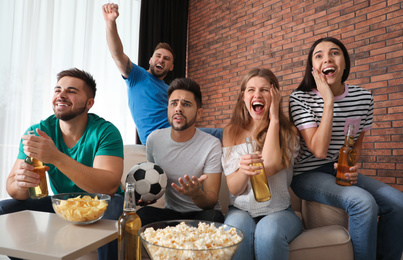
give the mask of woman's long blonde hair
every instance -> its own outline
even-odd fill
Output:
[[[273,87],[279,90],[280,89],[278,79],[271,70],[264,68],[254,68],[247,73],[242,79],[240,92],[239,92],[236,104],[234,109],[228,126],[228,130],[231,135],[230,142],[235,145],[238,137],[241,131],[246,129],[253,119],[251,117],[243,99],[243,97],[247,82],[252,78],[257,76],[264,78],[273,85]],[[280,147],[282,155],[282,163],[287,169],[290,165],[290,158],[293,155],[292,148],[295,144],[296,138],[295,134],[292,130],[292,125],[288,118],[285,115],[281,106],[279,108],[279,115],[280,129],[279,133]],[[257,144],[258,150],[262,151],[266,136],[266,135],[270,122],[269,113],[266,111],[265,118],[260,121],[253,134],[253,138]],[[293,141],[292,145],[289,144]]]

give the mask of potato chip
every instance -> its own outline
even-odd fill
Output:
[[[85,222],[94,220],[100,218],[103,214],[107,208],[107,203],[103,200],[99,200],[97,196],[93,198],[88,195],[81,197],[79,194],[79,196],[65,200],[60,201],[60,205],[55,205],[55,211],[65,218],[67,220],[74,222]]]

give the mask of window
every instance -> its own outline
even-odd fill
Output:
[[[29,1],[17,0],[15,1],[3,1],[0,13],[0,33],[2,39],[0,43],[0,181],[0,199],[9,197],[5,188],[6,179],[13,166],[17,156],[20,138],[26,129],[31,125],[45,119],[52,114],[51,99],[56,81],[56,74],[62,70],[75,67],[85,70],[93,75],[97,83],[97,92],[94,106],[89,112],[95,113],[116,125],[121,133],[125,144],[136,143],[135,126],[128,108],[126,86],[109,52],[106,40],[105,24],[101,8],[106,1],[88,0],[57,0],[53,1],[33,0]],[[119,4],[120,15],[117,20],[118,30],[126,52],[132,61],[137,62],[140,9],[141,0],[122,0],[114,2]]]

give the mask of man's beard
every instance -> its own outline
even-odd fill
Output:
[[[181,126],[174,126],[173,121],[173,117],[169,118],[169,123],[174,130],[177,131],[183,131],[187,129],[191,126],[196,122],[196,116],[192,118],[188,123],[187,121],[187,117],[183,116],[183,114],[179,114],[185,119],[185,124]]]
[[[55,117],[63,121],[68,121],[82,114],[86,111],[86,106],[84,105],[83,107],[79,108],[75,111],[73,111],[66,113],[57,113],[54,108]]]
[[[164,70],[160,73],[157,73],[155,70],[155,65],[151,66],[150,67],[150,71],[152,75],[158,78],[163,77],[165,77],[168,73],[169,72]]]

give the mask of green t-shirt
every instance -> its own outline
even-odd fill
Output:
[[[64,142],[59,125],[59,120],[53,115],[42,121],[38,124],[31,126],[27,131],[38,128],[46,133],[52,139],[59,151],[60,151],[82,164],[92,168],[95,156],[104,155],[115,156],[123,158],[123,141],[119,131],[113,124],[94,114],[89,113],[87,126],[84,133],[75,146],[69,149]],[[84,192],[65,175],[52,164],[45,164],[51,168],[48,172],[50,181],[50,185],[54,194],[72,192]],[[21,140],[18,157],[18,159],[24,159],[26,156],[23,149],[23,145]],[[123,190],[119,187],[116,193],[123,194]]]

